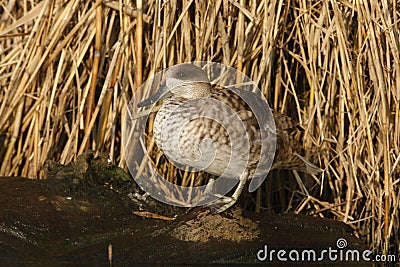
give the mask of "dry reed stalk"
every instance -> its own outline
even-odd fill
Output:
[[[103,10],[102,5],[98,5],[96,9],[96,31],[93,58],[92,72],[91,83],[87,99],[86,106],[85,126],[85,130],[88,129],[89,125],[92,115],[95,99],[95,95],[97,84],[100,61],[102,46],[102,36]],[[98,147],[101,144],[97,144]],[[88,148],[89,146],[85,147]]]
[[[135,74],[136,88],[137,88],[142,84],[143,80],[143,74],[142,70],[143,60],[143,53],[142,55],[143,49],[143,5],[142,0],[138,0],[136,1],[138,16],[137,14],[136,31],[136,47],[137,51],[136,64],[136,76]]]
[[[141,17],[142,15],[142,20],[147,23],[150,23],[152,20],[152,18],[146,14],[142,14],[144,13],[138,9],[140,8],[134,9],[134,8],[130,6],[125,4],[118,1],[105,1],[103,4],[108,7],[120,12],[121,13],[125,13],[130,16],[136,18],[140,15]]]
[[[400,73],[398,36],[400,31],[397,1],[266,1],[199,0],[171,1],[154,0],[128,5],[124,2],[99,0],[95,2],[67,1],[16,2],[11,0],[1,2],[2,14],[0,20],[0,147],[1,175],[24,175],[32,178],[42,174],[42,168],[48,158],[67,164],[93,142],[107,152],[119,166],[124,166],[120,129],[131,97],[141,82],[163,68],[185,61],[213,60],[238,68],[255,81],[274,109],[281,111],[297,119],[306,131],[303,139],[308,158],[325,169],[320,184],[304,176],[296,184],[296,177],[286,172],[274,172],[259,191],[244,202],[248,207],[260,211],[283,211],[290,210],[327,217],[346,222],[361,236],[365,236],[369,247],[377,251],[399,252],[398,235],[399,228],[400,170]],[[140,142],[150,150],[151,160],[168,179],[186,185],[202,185],[209,179],[199,173],[190,173],[174,169],[153,145],[151,138]],[[96,87],[102,90],[93,100],[95,108],[89,119],[84,110]],[[119,24],[118,44],[111,51],[112,35]],[[147,159],[137,163],[139,170],[152,162]],[[180,192],[172,192],[174,201],[182,201]],[[92,129],[98,129],[97,141],[92,138]],[[104,49],[100,47],[100,40],[106,40]],[[144,90],[137,97],[146,96],[149,92]]]
[[[101,108],[98,125],[97,138],[97,146],[99,150],[102,150],[104,146],[104,140],[106,132],[107,124],[109,117],[109,112],[111,108],[112,98],[116,95],[117,89],[117,77],[119,74],[122,58],[122,53],[119,53],[118,56],[109,87],[110,87],[106,92],[104,98],[103,104]],[[117,104],[114,99],[114,108]]]
[[[84,151],[90,135],[98,114],[103,104],[103,101],[106,93],[111,83],[112,78],[116,65],[119,54],[120,47],[120,43],[118,41],[115,46],[115,49],[114,54],[110,63],[110,67],[107,73],[107,75],[102,89],[99,98],[98,103],[93,114],[87,129],[86,127],[86,129],[82,143],[79,149],[78,154],[82,154]]]
[[[120,53],[117,60],[116,69],[115,69],[111,80],[110,87],[107,91],[104,100],[100,113],[99,118],[97,130],[95,134],[96,136],[96,140],[95,147],[99,150],[103,150],[103,145],[104,137],[106,133],[106,125],[109,118],[108,118],[111,105],[111,102],[114,90],[113,89],[115,86],[117,79],[118,72],[120,68],[122,54]],[[112,31],[115,27],[114,22],[115,22],[116,12],[112,12],[110,18],[109,23],[110,25],[107,30],[105,45],[104,51],[110,51],[111,42],[115,40],[109,40],[113,37],[115,37],[115,32],[113,35]],[[104,66],[106,60],[103,60],[101,66]],[[98,31],[96,28],[96,34]]]

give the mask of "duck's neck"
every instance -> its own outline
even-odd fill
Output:
[[[201,82],[198,82],[194,83],[186,83],[183,85],[179,87],[174,89],[173,92],[174,97],[177,98],[187,100],[192,100],[200,98],[209,97],[212,93],[213,89],[210,83]]]

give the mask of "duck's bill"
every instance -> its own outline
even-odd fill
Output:
[[[143,101],[137,104],[138,108],[148,106],[158,102],[164,99],[171,97],[172,95],[170,91],[166,90],[167,89],[165,85],[163,85],[158,89],[156,93],[155,93],[151,96]]]

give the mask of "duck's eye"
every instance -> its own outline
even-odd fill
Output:
[[[179,73],[179,77],[182,77],[180,78],[184,77],[184,74],[183,73]]]

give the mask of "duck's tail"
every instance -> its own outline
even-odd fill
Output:
[[[298,158],[302,160],[305,165],[304,166],[304,170],[302,167],[302,171],[303,171],[309,174],[314,175],[315,175],[322,171],[322,169],[318,167],[311,163],[303,157],[300,155],[296,153],[294,153]]]

